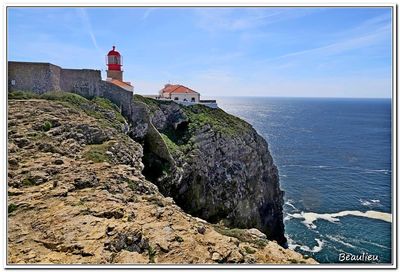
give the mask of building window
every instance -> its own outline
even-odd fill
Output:
[[[186,98],[182,101],[187,102],[187,99]]]
[[[175,97],[174,100],[178,100],[178,97]]]
[[[191,99],[191,102],[195,102],[195,98],[193,96]]]

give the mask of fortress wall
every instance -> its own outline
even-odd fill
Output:
[[[76,93],[80,95],[85,97],[90,98],[97,96],[101,96],[100,92],[99,85],[101,81],[101,74],[100,70],[78,69],[62,69],[60,77],[60,84],[61,90]]]
[[[49,68],[50,76],[49,81],[53,91],[61,91],[60,84],[60,76],[62,69],[58,66],[51,64],[49,64]]]
[[[8,61],[8,91],[16,90],[25,91],[30,91],[41,94],[46,92],[55,91],[62,91],[75,93],[90,99],[96,96],[103,97],[108,99],[120,107],[123,115],[130,119],[132,112],[133,93],[111,83],[102,80],[100,70],[80,69],[63,69],[58,66],[48,63],[18,62]],[[13,79],[15,81],[15,85],[10,84]]]
[[[131,114],[132,114],[133,92],[128,91],[124,89],[109,82],[104,81],[100,81],[100,88],[102,92],[101,96],[108,99],[114,103],[119,107],[121,108],[121,110],[122,114],[130,120]]]
[[[59,85],[57,85],[57,79],[55,78],[59,73],[60,67],[46,63],[18,62],[8,62],[8,86],[9,90],[29,90],[40,94],[49,91],[59,90]],[[15,85],[11,84],[14,80]]]

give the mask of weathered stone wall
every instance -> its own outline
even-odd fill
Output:
[[[130,118],[132,113],[133,93],[111,83],[106,81],[100,81],[99,84],[99,88],[100,92],[99,96],[107,98],[121,108],[122,114],[130,120]]]
[[[60,90],[60,86],[57,82],[57,77],[60,73],[61,68],[57,66],[47,63],[16,62],[8,62],[8,88],[10,91],[15,90],[29,90],[38,93],[43,93],[49,91],[55,91]],[[14,85],[13,86],[12,81],[14,81]]]
[[[100,70],[78,69],[61,69],[60,80],[60,84],[61,90],[69,92],[73,92],[83,96],[88,97],[101,96],[100,84],[101,80],[101,74]]]
[[[43,93],[53,91],[62,91],[75,93],[87,98],[92,98],[96,96],[103,97],[108,99],[120,107],[123,114],[129,119],[132,111],[132,105],[133,93],[111,83],[102,80],[100,70],[80,69],[63,69],[58,66],[48,63],[18,62],[8,61],[8,90],[11,91],[15,90],[30,91],[37,93]]]

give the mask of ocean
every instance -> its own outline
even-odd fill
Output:
[[[321,263],[341,263],[340,254],[347,253],[355,255],[367,254],[377,256],[379,263],[391,263],[391,205],[392,201],[391,180],[392,175],[391,152],[391,99],[347,99],[325,98],[265,98],[218,98],[217,101],[220,108],[249,122],[268,142],[270,151],[279,170],[281,188],[285,191],[284,220],[286,234],[290,248],[314,258]]]

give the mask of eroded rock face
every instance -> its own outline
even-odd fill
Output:
[[[144,99],[140,99],[140,106],[144,115],[143,103],[148,103],[147,117],[138,122],[141,133],[146,140],[146,132],[140,129],[144,127],[155,127],[160,134],[159,146],[166,145],[173,159],[172,163],[166,159],[164,165],[160,159],[159,166],[165,170],[157,176],[150,177],[153,182],[157,184],[164,194],[172,197],[183,209],[191,214],[214,223],[222,221],[229,226],[243,228],[257,228],[263,231],[271,240],[276,240],[280,245],[285,245],[283,218],[282,210],[283,202],[283,193],[280,189],[278,171],[269,152],[267,143],[249,124],[218,109],[210,109],[202,106],[190,107],[184,107],[174,103],[157,102]],[[153,157],[157,157],[158,152],[148,148]]]
[[[7,260],[9,264],[97,264],[120,263],[128,264],[141,263],[251,263],[316,263],[311,257],[307,259],[297,253],[268,240],[256,230],[226,229],[187,214],[173,200],[160,194],[157,187],[142,175],[142,146],[129,138],[119,129],[90,116],[79,110],[54,101],[38,100],[10,100],[9,104],[8,183],[8,250]],[[48,119],[58,118],[59,124],[46,131],[39,131],[32,127],[33,123],[43,123]],[[95,137],[105,142],[95,141],[85,133],[93,135],[93,131],[98,135],[107,135],[107,137]],[[24,137],[28,144],[16,145]],[[84,135],[76,139],[71,131]],[[39,148],[46,143],[49,148]],[[67,126],[69,130],[57,130]]]

